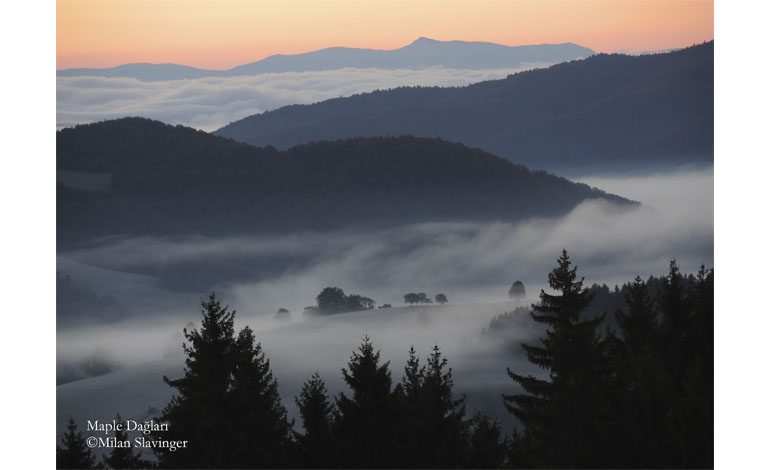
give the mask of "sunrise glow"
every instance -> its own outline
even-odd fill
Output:
[[[442,40],[486,41],[509,45],[574,42],[601,52],[658,50],[686,46],[713,38],[713,0],[560,0],[514,1],[486,0],[340,0],[330,1],[308,0],[57,0],[57,68],[84,67],[107,67],[132,62],[175,63],[208,68],[227,68],[278,53],[297,53],[333,46],[391,49],[403,46],[421,36]]]

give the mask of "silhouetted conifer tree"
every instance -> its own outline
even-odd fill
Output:
[[[656,314],[653,301],[650,299],[647,286],[638,275],[624,297],[628,308],[628,314],[621,311],[617,312],[615,316],[622,335],[625,348],[628,353],[639,353],[652,348],[657,340],[657,327]]]
[[[74,419],[70,418],[68,422],[67,430],[62,437],[62,446],[57,446],[56,458],[57,462],[57,468],[62,469],[88,469],[93,467],[94,463],[94,457],[91,450],[87,445],[85,440],[81,432],[77,432],[77,425]]]
[[[175,380],[163,379],[178,392],[165,407],[159,420],[169,422],[169,431],[163,433],[162,438],[172,440],[188,440],[188,446],[177,450],[159,449],[157,453],[162,467],[243,467],[278,466],[286,464],[290,425],[286,418],[286,413],[278,398],[277,386],[259,344],[254,345],[254,335],[248,327],[244,328],[236,339],[234,329],[234,311],[230,311],[212,294],[202,305],[201,329],[183,330],[189,344],[182,345],[186,355],[184,377]]]
[[[409,357],[407,361],[401,383],[401,387],[406,400],[414,406],[417,406],[418,397],[423,385],[425,371],[425,367],[420,365],[414,346],[410,346]]]
[[[461,465],[463,461],[466,439],[465,404],[465,397],[455,398],[453,392],[452,370],[448,366],[448,361],[442,354],[438,345],[434,345],[433,349],[427,361],[418,402],[418,432],[420,444],[426,465],[436,467],[452,467]]]
[[[408,359],[405,366],[401,382],[394,389],[393,395],[396,400],[397,418],[398,453],[400,460],[396,463],[401,466],[415,465],[420,448],[418,443],[420,431],[418,427],[418,413],[420,396],[424,379],[425,367],[420,365],[420,361],[413,346],[410,346]]]
[[[358,349],[353,353],[346,368],[342,369],[343,377],[351,392],[350,396],[340,393],[336,399],[336,411],[334,433],[342,450],[338,464],[345,466],[368,467],[392,467],[397,457],[396,415],[397,411],[395,398],[392,391],[392,381],[388,362],[380,363],[380,353],[375,351],[369,337],[365,335]]]
[[[464,397],[455,398],[453,394],[453,383],[451,370],[447,366],[447,361],[435,345],[426,365],[422,367],[413,347],[409,351],[409,357],[406,364],[403,377],[395,392],[399,397],[400,410],[399,435],[401,446],[401,465],[423,467],[449,467],[462,465],[467,445],[466,438],[466,425],[464,411]]]
[[[626,292],[625,298],[627,313],[619,309],[615,315],[620,331],[620,337],[609,334],[614,373],[611,387],[613,394],[610,404],[614,408],[615,424],[612,434],[623,437],[616,440],[613,445],[615,456],[614,465],[627,466],[656,467],[664,464],[665,438],[665,416],[664,406],[668,393],[663,361],[660,351],[660,340],[654,301],[650,298],[648,285],[637,276]]]
[[[689,296],[691,300],[693,317],[692,326],[694,339],[695,353],[702,358],[704,375],[704,380],[711,382],[713,378],[714,340],[714,270],[701,265],[695,279]]]
[[[502,466],[505,460],[506,454],[506,441],[502,436],[499,422],[491,419],[484,414],[478,413],[471,418],[470,423],[470,427],[468,448],[465,465],[472,468],[498,468]]]
[[[548,275],[549,285],[561,295],[553,295],[540,291],[540,304],[533,305],[532,319],[548,326],[541,346],[522,345],[530,361],[549,372],[549,379],[518,375],[508,369],[508,375],[524,389],[524,394],[503,395],[506,408],[522,422],[532,444],[527,447],[526,466],[562,466],[571,467],[604,465],[602,443],[603,432],[607,429],[608,412],[603,409],[606,391],[607,367],[604,342],[596,332],[596,328],[603,320],[603,316],[588,320],[580,320],[580,313],[589,305],[591,298],[581,279],[577,281],[576,268],[572,268],[565,249],[554,270]]]
[[[213,294],[206,301],[202,301],[202,314],[201,329],[183,330],[187,343],[182,345],[186,355],[184,375],[181,379],[172,380],[164,376],[164,381],[178,392],[165,407],[160,419],[169,423],[169,431],[164,433],[164,438],[189,441],[187,448],[174,450],[160,449],[156,452],[161,466],[170,467],[220,467],[226,465],[232,451],[232,424],[228,401],[228,392],[232,385],[234,337],[234,312],[228,311]]]
[[[694,282],[690,297],[692,313],[692,331],[694,350],[693,375],[695,379],[690,382],[692,391],[694,396],[691,400],[693,410],[692,414],[695,418],[694,426],[695,430],[691,464],[704,467],[714,467],[714,445],[714,270],[701,265]]]
[[[108,455],[103,456],[103,464],[106,468],[113,469],[139,469],[152,467],[149,462],[142,460],[141,455],[141,451],[134,453],[132,447],[121,447],[115,446]],[[125,429],[121,430],[116,429],[114,433],[115,440],[122,442],[129,441],[127,433]],[[123,421],[119,413],[116,417],[116,423],[122,423]]]
[[[325,384],[317,371],[304,383],[299,397],[295,398],[304,429],[304,434],[297,434],[296,436],[303,465],[311,467],[329,467],[334,465],[335,445],[331,432],[332,428],[333,406],[329,401]]]
[[[528,462],[532,459],[527,455],[531,453],[530,449],[534,447],[531,434],[516,428],[512,432],[511,437],[506,448],[506,467],[511,468],[531,468],[534,466]]]
[[[288,421],[286,409],[281,402],[277,382],[272,374],[269,361],[265,357],[260,343],[256,343],[253,331],[248,327],[244,327],[239,333],[235,343],[235,355],[232,376],[233,382],[227,398],[233,413],[232,429],[236,448],[234,452],[234,463],[239,465],[275,467],[293,463],[292,458],[292,422]]]
[[[659,301],[662,313],[662,331],[665,336],[664,341],[669,346],[670,364],[675,370],[678,375],[685,365],[681,360],[688,347],[685,343],[690,324],[690,314],[685,297],[686,293],[681,272],[675,259],[670,260],[668,275],[664,278]]]
[[[668,276],[664,282],[661,294],[661,303],[664,314],[663,330],[666,340],[668,379],[673,386],[667,409],[670,446],[668,464],[672,466],[703,467],[713,467],[713,271],[702,266],[686,292],[676,263],[672,260]]]

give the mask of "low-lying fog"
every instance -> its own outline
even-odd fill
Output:
[[[58,268],[78,286],[100,296],[111,296],[119,303],[122,319],[115,321],[68,322],[60,317],[57,349],[61,375],[77,374],[80,363],[96,351],[126,368],[104,375],[58,386],[59,427],[67,416],[108,418],[118,412],[140,418],[165,404],[171,389],[161,382],[161,375],[181,373],[181,327],[199,320],[199,301],[208,291],[169,290],[167,282],[153,275],[170,266],[215,260],[250,265],[266,260],[267,273],[245,279],[230,278],[213,289],[223,301],[237,310],[236,328],[248,324],[256,331],[278,379],[285,405],[295,414],[293,400],[304,378],[319,369],[332,392],[342,391],[340,369],[366,332],[391,363],[394,379],[399,381],[409,346],[413,344],[422,358],[436,342],[441,346],[453,368],[458,391],[468,393],[470,410],[478,408],[505,418],[499,393],[512,391],[505,367],[527,373],[537,373],[515,346],[522,341],[535,341],[540,331],[525,314],[517,323],[518,328],[503,340],[480,333],[494,315],[534,301],[562,248],[567,248],[587,284],[606,283],[611,286],[641,276],[665,274],[669,260],[675,256],[684,272],[694,272],[700,264],[713,265],[713,171],[709,167],[647,176],[582,178],[585,183],[643,202],[641,207],[619,210],[600,201],[586,202],[564,217],[513,223],[427,223],[378,231],[295,233],[283,237],[158,239],[154,238],[111,240],[91,249],[59,253]],[[325,286],[335,286],[397,307],[318,318],[303,318],[302,311]],[[403,295],[408,292],[446,293],[450,305],[404,308]],[[524,282],[528,298],[522,302],[508,301],[507,290],[516,279]],[[272,316],[280,307],[291,310],[291,320],[279,321]],[[275,267],[276,259],[291,259],[287,266]]]
[[[518,68],[465,70],[434,67],[419,69],[359,69],[351,68],[323,71],[273,73],[235,77],[213,77],[194,79],[146,82],[131,78],[85,77],[57,77],[57,128],[127,116],[142,116],[173,124],[180,124],[208,131],[213,131],[233,121],[291,104],[306,104],[381,89],[387,89],[403,86],[461,86],[481,81],[504,78],[510,74],[551,64],[529,64]]]

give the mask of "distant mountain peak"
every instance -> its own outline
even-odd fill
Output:
[[[56,71],[58,77],[74,76],[128,77],[146,81],[192,79],[207,77],[228,77],[272,73],[317,71],[350,68],[416,69],[434,66],[457,69],[487,69],[516,68],[528,64],[553,64],[583,58],[594,54],[590,49],[572,45],[536,45],[510,46],[486,42],[454,40],[443,41],[422,36],[405,46],[390,50],[366,49],[346,47],[333,47],[296,54],[275,54],[258,61],[237,66],[227,70],[208,70],[172,64],[128,64],[106,69],[68,69]]]
[[[418,38],[411,43],[411,45],[426,44],[432,44],[442,42],[444,41],[441,41],[422,36]]]

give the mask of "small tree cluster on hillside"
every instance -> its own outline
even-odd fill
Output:
[[[338,287],[326,287],[320,292],[316,298],[317,306],[319,313],[327,314],[339,313],[360,310],[368,310],[375,308],[376,302],[370,298],[356,294],[346,295],[344,291]]]
[[[427,296],[427,294],[423,292],[418,293],[409,293],[404,295],[404,302],[409,304],[411,307],[415,304],[421,304],[419,305],[429,304],[433,302],[433,300]],[[434,297],[436,303],[443,305],[449,302],[446,295],[441,292]]]

